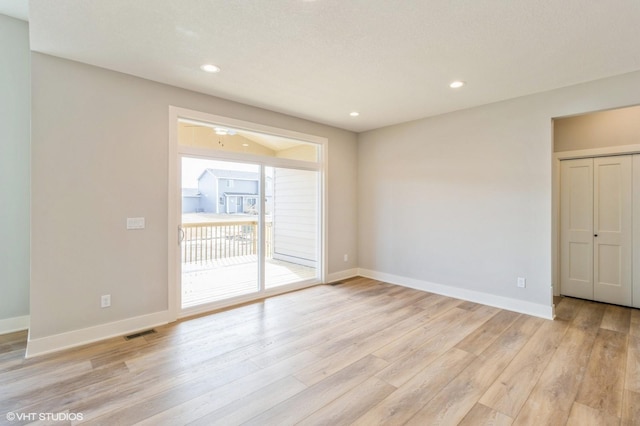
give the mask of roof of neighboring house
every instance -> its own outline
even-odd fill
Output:
[[[253,172],[237,171],[230,170],[214,169],[209,168],[205,170],[198,178],[199,181],[204,175],[208,173],[218,178],[234,179],[243,180],[256,180],[257,182],[259,176],[257,172]]]

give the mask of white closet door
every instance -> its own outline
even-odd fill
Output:
[[[632,228],[632,156],[598,157],[593,160],[594,168],[594,243],[593,247],[594,277],[594,300],[623,305],[632,305],[632,264],[631,260]]]
[[[563,295],[589,299],[593,299],[594,295],[593,276],[593,239],[593,158],[561,161],[561,191],[560,196],[561,206],[561,248],[560,252],[561,262],[561,279],[560,288]]]

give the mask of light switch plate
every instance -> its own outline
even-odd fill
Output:
[[[106,308],[111,306],[111,295],[102,295],[101,298],[101,308]]]
[[[144,229],[145,227],[145,218],[143,217],[137,217],[133,218],[127,218],[127,229],[129,230]]]

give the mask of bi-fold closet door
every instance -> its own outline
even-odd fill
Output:
[[[561,277],[560,294],[621,305],[633,306],[632,256],[633,236],[632,230],[633,214],[633,158],[630,154],[617,156],[590,158],[561,161],[560,190],[560,273]]]

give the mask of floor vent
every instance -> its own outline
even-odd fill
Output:
[[[330,283],[331,286],[335,286],[343,284],[343,282],[341,281],[336,282]]]
[[[147,330],[136,333],[126,336],[125,335],[125,340],[129,340],[137,338],[156,333],[156,330],[154,329],[149,329],[151,330]]]

